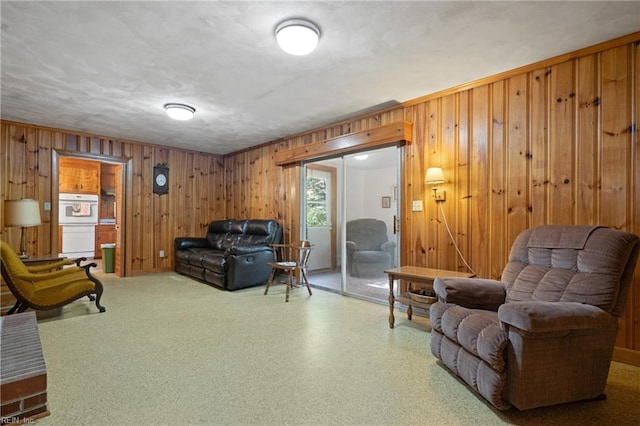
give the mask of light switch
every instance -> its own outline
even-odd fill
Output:
[[[412,211],[418,212],[423,210],[423,204],[422,200],[414,200],[412,204]]]
[[[43,207],[44,211],[50,211],[51,209],[51,203],[49,202],[44,202],[44,203]]]

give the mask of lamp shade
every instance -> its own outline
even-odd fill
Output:
[[[317,46],[319,39],[320,32],[317,26],[309,21],[298,19],[292,19],[283,22],[278,25],[275,32],[277,41],[282,50],[292,55],[302,56],[311,53]]]
[[[425,183],[431,184],[435,184],[442,183],[445,181],[443,172],[442,168],[438,167],[434,167],[432,168],[428,168],[426,174],[425,179]]]
[[[37,226],[41,224],[39,205],[38,201],[33,199],[22,199],[18,200],[6,200],[4,207],[4,227],[24,227]]]

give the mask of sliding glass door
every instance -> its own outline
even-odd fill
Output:
[[[309,260],[309,275],[312,285],[332,291],[382,303],[386,302],[388,294],[388,282],[384,270],[397,265],[398,253],[397,229],[396,222],[398,214],[399,148],[389,147],[337,158],[312,162],[305,165],[303,188],[305,188],[302,210],[302,235],[315,246]]]

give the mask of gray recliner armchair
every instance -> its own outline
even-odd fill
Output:
[[[500,281],[485,279],[440,278],[435,280],[434,288],[439,300],[430,307],[431,333],[430,351],[449,369],[498,409],[505,410],[513,406],[521,410],[603,397],[617,332],[618,317],[622,314],[640,249],[638,235],[604,227],[547,225],[526,230],[519,235],[513,245]]]
[[[375,219],[364,218],[347,222],[346,227],[347,269],[353,277],[364,277],[368,278],[384,276],[384,270],[388,269],[395,266],[395,255],[396,243],[388,240],[387,229],[385,222]]]

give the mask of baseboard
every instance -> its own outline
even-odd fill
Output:
[[[629,349],[628,348],[614,347],[613,360],[616,361],[625,363],[637,366],[640,366],[640,351]]]
[[[142,271],[132,271],[130,276],[134,277],[137,276],[142,276],[157,273],[162,273],[171,272],[175,270],[172,268],[155,268],[150,270],[149,269]]]

